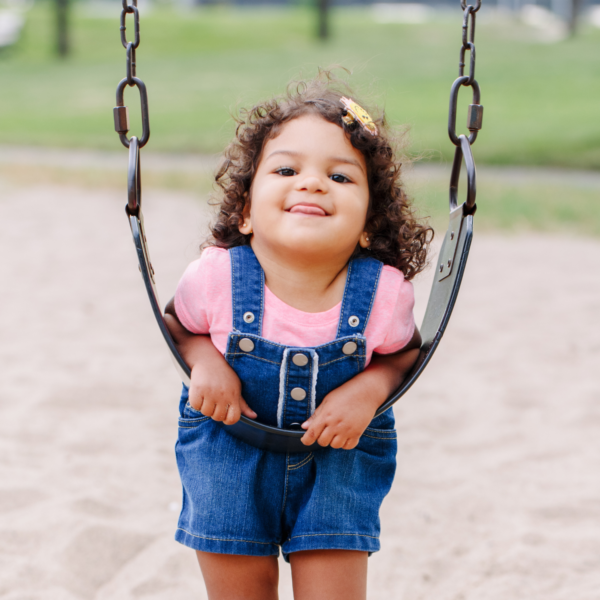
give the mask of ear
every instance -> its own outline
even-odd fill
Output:
[[[249,199],[248,195],[246,193],[245,198],[245,203],[244,208],[242,212],[243,221],[238,228],[240,232],[244,235],[248,235],[252,233],[251,210]]]
[[[370,237],[368,232],[364,231],[361,235],[359,239],[359,245],[363,248],[368,248],[371,244],[371,242]]]

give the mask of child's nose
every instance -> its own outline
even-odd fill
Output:
[[[326,193],[326,184],[321,178],[314,176],[308,176],[299,181],[299,191],[306,191],[310,193]]]

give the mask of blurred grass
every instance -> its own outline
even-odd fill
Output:
[[[510,173],[505,177],[499,176],[497,170],[479,169],[477,210],[475,221],[477,232],[487,231],[524,232],[529,231],[575,235],[600,236],[600,184],[557,182],[548,183],[536,177],[524,182],[510,182]],[[123,206],[126,201],[126,173],[123,169],[82,168],[2,164],[0,168],[0,181],[17,186],[54,185],[93,189],[105,188],[123,192]],[[450,168],[449,164],[446,169],[420,170],[407,174],[405,187],[413,199],[419,216],[428,219],[438,235],[442,235],[448,224],[448,183]],[[212,190],[213,180],[211,173],[205,167],[192,171],[160,171],[149,169],[143,170],[143,188],[149,190],[163,189],[187,192],[199,202],[206,202]],[[466,195],[463,176],[459,193],[461,201]]]
[[[525,183],[509,183],[495,175],[488,175],[483,172],[478,179],[477,208],[475,223],[478,231],[500,230],[514,232],[525,232],[529,231],[577,235],[600,236],[600,188],[533,181]],[[446,179],[436,178],[414,182],[409,188],[421,215],[430,217],[430,221],[436,232],[444,232],[448,225],[448,184]],[[461,201],[467,196],[463,189],[459,195]]]
[[[302,73],[313,76],[318,66],[341,64],[353,70],[352,85],[369,92],[366,97],[384,106],[391,123],[411,126],[412,152],[449,161],[453,150],[446,133],[448,93],[456,74],[461,31],[460,10],[422,25],[376,24],[367,9],[333,9],[332,18],[333,39],[325,45],[314,40],[314,14],[301,6],[285,10],[209,8],[183,12],[157,7],[141,16],[142,41],[138,53],[138,74],[148,85],[152,135],[148,148],[165,151],[219,153],[233,132],[232,110],[283,90],[286,82]],[[477,25],[477,74],[485,107],[484,128],[474,148],[477,163],[540,165],[600,169],[600,119],[597,112],[600,84],[600,31],[585,27],[577,38],[554,44],[536,42],[534,30],[484,11]],[[53,14],[50,2],[38,2],[29,13],[23,36],[17,46],[0,55],[0,80],[6,93],[0,97],[0,140],[5,144],[121,149],[111,121],[115,86],[125,71],[125,51],[120,45],[118,23],[120,6],[116,1],[111,18],[93,17],[79,4],[73,14],[73,57],[61,62],[53,56]],[[127,90],[133,132],[139,132],[137,91]],[[470,99],[465,89],[460,98],[458,125],[461,131]]]

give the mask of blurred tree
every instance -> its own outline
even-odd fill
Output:
[[[317,0],[318,12],[318,35],[319,39],[324,40],[329,39],[329,0]]]
[[[69,0],[55,0],[56,8],[56,41],[57,45],[56,48],[59,56],[64,58],[70,53],[69,32],[69,18]]]
[[[582,4],[582,0],[571,0],[570,5],[569,24],[569,31],[572,36],[576,33],[578,23],[578,19],[579,13],[581,9]]]

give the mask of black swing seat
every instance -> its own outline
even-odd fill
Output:
[[[447,326],[458,295],[470,248],[473,232],[473,215],[475,211],[475,167],[467,139],[460,135],[461,144],[456,148],[450,186],[450,214],[449,225],[437,261],[433,264],[436,269],[424,319],[420,329],[422,340],[419,358],[410,373],[400,386],[377,411],[375,417],[387,410],[404,395],[420,376],[435,352]],[[190,383],[190,369],[179,353],[165,323],[155,284],[155,275],[150,260],[144,228],[141,201],[139,147],[137,138],[132,137],[130,141],[128,193],[129,197],[126,209],[128,216],[141,272],[156,321],[170,350],[177,369],[186,385]],[[285,430],[263,424],[243,416],[235,425],[223,425],[229,433],[253,446],[272,451],[286,453],[309,452],[321,448],[316,443],[311,446],[304,445],[300,440],[305,432],[301,430]],[[458,185],[463,156],[463,151],[467,169],[468,189],[466,202],[458,206],[456,201]]]

